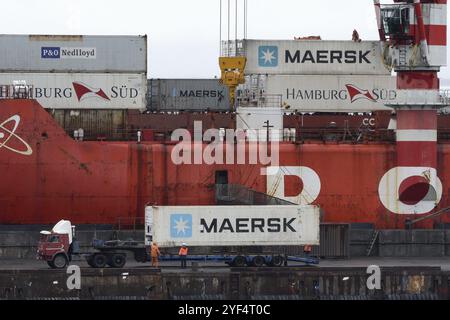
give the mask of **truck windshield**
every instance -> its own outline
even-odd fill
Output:
[[[48,242],[50,243],[54,243],[59,242],[59,236],[55,235],[51,235],[50,237],[49,235]]]

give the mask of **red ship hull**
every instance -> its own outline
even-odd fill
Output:
[[[0,104],[0,133],[4,134],[0,142],[0,172],[2,179],[0,186],[0,224],[50,224],[63,218],[71,220],[74,224],[114,224],[121,218],[143,217],[145,204],[172,205],[210,205],[215,203],[215,187],[216,171],[228,170],[228,183],[245,186],[264,193],[274,193],[268,187],[267,176],[261,174],[262,165],[191,165],[187,164],[175,165],[170,157],[175,144],[151,142],[78,142],[72,139],[37,102],[29,100],[2,100]],[[388,171],[396,166],[396,145],[392,143],[341,144],[320,142],[299,144],[284,141],[280,146],[280,166],[293,167],[306,167],[312,169],[320,179],[320,191],[312,203],[320,206],[324,210],[323,222],[370,223],[379,229],[403,228],[406,220],[417,215],[391,213],[380,200],[379,188],[381,179]],[[438,208],[447,207],[450,172],[445,170],[445,164],[450,162],[450,145],[441,142],[438,146],[438,175],[442,182],[443,193]],[[285,196],[298,195],[305,187],[300,179],[285,179],[284,188]],[[434,221],[421,222],[417,227],[432,228],[434,222],[449,223],[450,218],[442,216]],[[25,155],[28,146],[32,150],[31,154]]]

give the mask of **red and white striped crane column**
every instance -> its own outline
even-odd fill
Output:
[[[437,111],[440,107],[440,85],[438,75],[441,66],[446,65],[446,29],[447,19],[446,4],[447,0],[423,0],[403,1],[393,0],[397,4],[384,7],[380,5],[379,0],[374,0],[381,42],[383,46],[388,45],[391,53],[392,63],[397,74],[398,104],[394,105],[397,115],[397,167],[389,171],[380,184],[380,198],[385,197],[383,204],[392,212],[398,214],[423,214],[431,212],[441,200],[442,194],[442,186],[437,174]],[[386,189],[394,188],[395,192],[381,189],[382,182],[389,185]],[[387,195],[388,191],[394,194]]]

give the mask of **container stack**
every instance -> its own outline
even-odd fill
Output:
[[[8,94],[18,93],[23,86],[28,88],[27,93],[28,97],[35,99],[45,108],[52,109],[146,109],[147,40],[146,36],[50,36],[28,35],[0,35],[0,84],[13,86]]]
[[[61,126],[75,138],[101,138],[105,136],[124,138],[128,109],[146,110],[147,76],[147,36],[72,36],[50,35],[0,35],[0,87],[0,98],[13,99],[27,98],[37,100],[44,108],[49,110]]]
[[[381,44],[376,41],[343,41],[297,40],[288,41],[277,40],[242,40],[240,46],[247,59],[247,65],[246,69],[247,83],[241,90],[240,95],[257,94],[262,94],[267,97],[281,96],[283,106],[293,111],[304,112],[369,112],[377,110],[391,110],[383,105],[389,103],[397,98],[395,77],[391,77],[391,69],[383,62]]]

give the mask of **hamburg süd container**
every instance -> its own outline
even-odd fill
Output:
[[[393,110],[384,104],[391,104],[398,100],[399,96],[396,86],[396,78],[392,76],[342,75],[267,75],[265,81],[264,88],[266,95],[282,95],[283,106],[288,106],[290,110],[309,112],[368,112],[382,110]]]
[[[0,83],[4,88],[8,87],[8,92],[1,91],[2,98],[13,98],[18,94],[26,94],[27,98],[35,99],[46,109],[146,109],[146,90],[147,80],[145,74],[102,74],[80,73],[0,73]]]

